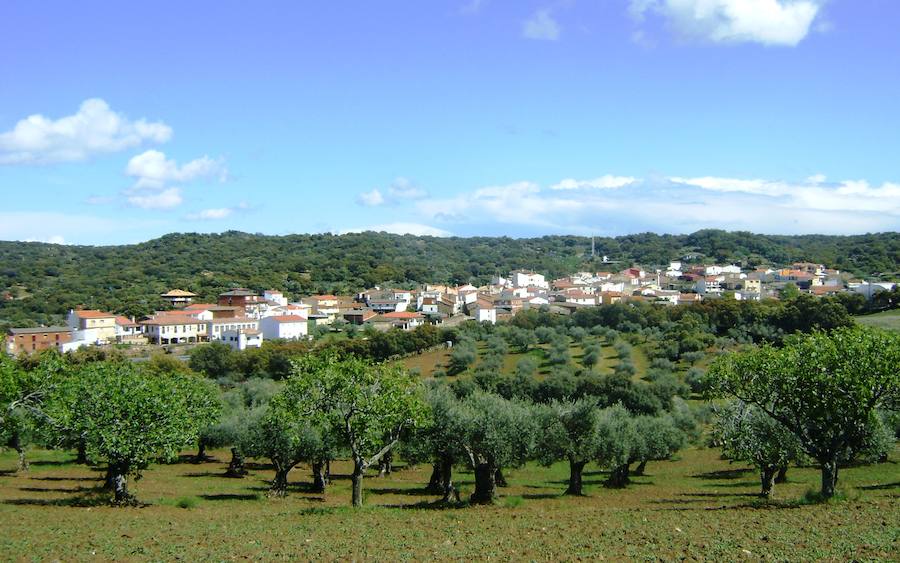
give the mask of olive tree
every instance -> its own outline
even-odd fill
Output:
[[[821,497],[830,499],[835,493],[839,461],[851,458],[871,436],[879,408],[896,409],[900,406],[900,334],[862,327],[836,329],[830,333],[820,332],[788,338],[781,349],[766,345],[722,356],[710,367],[709,376],[713,390],[719,395],[729,395],[755,406],[782,424],[796,436],[802,449],[821,466]]]
[[[802,457],[802,451],[796,437],[782,424],[758,408],[736,401],[719,410],[714,429],[714,438],[716,443],[721,446],[724,456],[730,459],[749,462],[760,471],[761,490],[760,495],[767,498],[772,496],[776,477],[779,471],[785,470],[790,462],[796,461]]]
[[[568,460],[570,472],[568,487],[564,494],[571,495],[583,495],[582,473],[585,465],[596,457],[597,439],[597,420],[599,411],[596,398],[586,398],[573,401],[554,401],[549,404],[537,407],[537,415],[538,434],[536,448],[537,459],[543,464],[548,466],[561,459]]]
[[[352,485],[352,506],[362,506],[362,483],[366,469],[377,463],[397,445],[402,433],[423,423],[427,417],[427,406],[420,397],[421,385],[418,380],[402,368],[377,364],[353,357],[340,359],[335,355],[325,355],[318,357],[306,357],[297,362],[283,394],[278,399],[286,408],[320,420],[331,420],[350,451],[353,462]]]
[[[643,475],[648,461],[661,461],[669,459],[684,446],[686,439],[685,433],[681,431],[673,418],[667,414],[657,416],[640,415],[635,418],[634,423],[639,441],[639,445],[633,455],[633,460],[639,464],[633,471],[633,475]]]
[[[195,441],[200,428],[209,424],[209,418],[215,411],[215,399],[205,381],[195,377],[148,375],[130,363],[99,362],[83,366],[76,375],[76,391],[71,406],[71,430],[84,437],[87,451],[91,459],[106,461],[116,504],[132,504],[136,502],[128,487],[128,477],[140,477],[142,471],[155,459],[174,459],[183,447]]]
[[[629,482],[629,465],[634,462],[641,445],[637,429],[634,423],[634,418],[620,403],[599,411],[597,419],[595,433],[595,454],[597,463],[602,467],[609,469],[610,475],[606,483],[607,487],[623,487]]]
[[[516,466],[525,462],[533,449],[536,428],[532,409],[527,404],[504,399],[500,396],[478,392],[468,396],[460,405],[460,435],[461,443],[475,474],[475,489],[470,500],[474,503],[492,503],[496,498],[497,474],[503,467]]]

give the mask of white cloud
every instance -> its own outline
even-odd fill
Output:
[[[201,210],[195,213],[191,213],[185,216],[186,219],[191,220],[199,220],[203,221],[212,220],[219,220],[228,218],[240,211],[250,209],[250,205],[245,202],[241,202],[237,206],[231,207],[211,208]]]
[[[44,164],[56,162],[81,161],[98,154],[116,152],[141,145],[146,142],[162,143],[171,139],[172,129],[162,122],[150,122],[144,119],[132,121],[123,115],[112,111],[104,99],[94,98],[83,102],[75,114],[54,120],[39,114],[31,115],[17,122],[12,130],[0,134],[0,164]]]
[[[640,21],[649,13],[655,13],[664,17],[678,34],[686,38],[704,40],[719,43],[738,43],[751,42],[775,46],[795,46],[807,36],[812,24],[820,10],[823,0],[630,0],[630,11]]]
[[[149,150],[131,158],[126,167],[126,174],[133,177],[137,178],[134,188],[145,188],[162,189],[167,183],[178,182],[187,182],[199,179],[205,179],[216,177],[223,181],[227,178],[227,172],[221,159],[215,159],[205,156],[191,161],[179,167],[175,160],[166,158],[165,154],[156,150]]]
[[[126,241],[133,237],[136,230],[149,227],[160,228],[160,222],[154,221],[136,220],[132,218],[110,218],[101,216],[70,213],[18,211],[14,212],[0,212],[0,240],[28,240],[46,242],[57,244],[88,244],[100,238],[110,237],[120,242]]]
[[[179,206],[183,203],[183,199],[180,188],[172,188],[158,190],[138,190],[126,195],[126,199],[129,205],[139,208],[153,210],[168,209]]]
[[[900,184],[890,182],[877,185],[861,180],[826,183],[824,176],[818,175],[809,180],[794,182],[780,180],[723,178],[714,176],[650,179],[628,183],[614,189],[554,189],[542,191],[538,185],[528,182],[482,188],[448,198],[422,200],[415,205],[419,216],[440,224],[454,224],[454,232],[461,234],[513,234],[517,236],[530,236],[550,233],[619,234],[648,231],[661,232],[691,232],[705,227],[771,233],[829,233],[840,234],[897,230],[900,226]],[[554,186],[573,184],[562,181]]]
[[[128,205],[145,209],[170,209],[183,204],[182,189],[171,185],[173,183],[183,183],[198,180],[216,178],[223,182],[227,177],[227,171],[222,160],[204,156],[179,166],[175,160],[167,158],[164,153],[154,150],[148,150],[130,159],[125,170],[127,175],[135,178],[134,184],[123,192]]]
[[[385,203],[384,195],[376,188],[369,192],[362,192],[357,198],[357,202],[361,205],[369,207],[378,206]]]
[[[358,228],[341,231],[341,234],[367,232],[365,231],[384,232],[398,234],[409,234],[419,236],[447,237],[452,236],[451,232],[445,230],[422,224],[402,222],[391,223],[371,226],[362,228]]]
[[[428,195],[426,191],[407,178],[401,177],[397,177],[388,188],[388,195],[397,200],[408,199],[421,199]]]
[[[638,181],[638,179],[633,177],[606,175],[590,180],[578,180],[570,178],[562,180],[558,183],[549,188],[555,190],[597,189],[615,189],[623,187]]]
[[[370,207],[385,205],[395,205],[427,197],[428,193],[412,181],[403,177],[398,177],[388,186],[384,192],[380,189],[376,188],[368,192],[363,192],[358,195],[356,200],[359,205]]]
[[[539,40],[549,40],[554,41],[560,38],[561,28],[557,21],[552,16],[550,10],[546,9],[539,9],[533,15],[522,23],[522,34],[524,38]]]

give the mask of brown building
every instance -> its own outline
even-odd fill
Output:
[[[15,355],[54,348],[61,351],[62,344],[72,341],[72,331],[67,327],[52,326],[50,327],[28,328],[10,328],[7,340],[7,350],[9,354]]]
[[[263,297],[252,291],[244,288],[235,288],[233,290],[220,294],[218,298],[218,305],[223,306],[231,306],[244,307],[261,303],[264,301]]]

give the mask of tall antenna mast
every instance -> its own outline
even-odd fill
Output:
[[[592,234],[591,241],[591,257],[593,258],[595,255],[595,238]]]

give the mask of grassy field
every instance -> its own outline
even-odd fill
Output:
[[[29,473],[13,474],[14,455],[0,453],[0,560],[174,559],[195,560],[255,559],[367,559],[390,560],[453,559],[541,560],[554,559],[699,559],[732,560],[744,558],[870,560],[896,558],[900,550],[900,451],[884,464],[843,470],[840,485],[848,499],[826,505],[807,505],[795,501],[817,484],[818,474],[813,468],[791,469],[788,484],[775,488],[778,500],[764,504],[756,498],[757,476],[747,468],[720,460],[716,450],[688,449],[676,461],[651,463],[646,474],[625,490],[608,490],[599,485],[606,476],[588,466],[586,497],[561,497],[568,468],[561,464],[548,468],[531,465],[506,472],[511,483],[496,506],[440,508],[422,487],[429,475],[429,467],[403,468],[386,478],[366,477],[366,508],[349,509],[348,464],[335,463],[335,480],[325,495],[306,493],[309,471],[304,466],[291,473],[292,484],[287,499],[267,499],[265,494],[272,470],[257,464],[246,479],[224,478],[226,452],[217,452],[218,462],[154,466],[133,488],[146,506],[122,509],[105,506],[95,489],[101,472],[72,463],[67,452],[34,452]],[[455,475],[465,494],[473,489],[473,475],[461,471]]]
[[[870,315],[858,316],[855,318],[858,323],[874,327],[896,331],[900,331],[900,309],[886,311]]]

